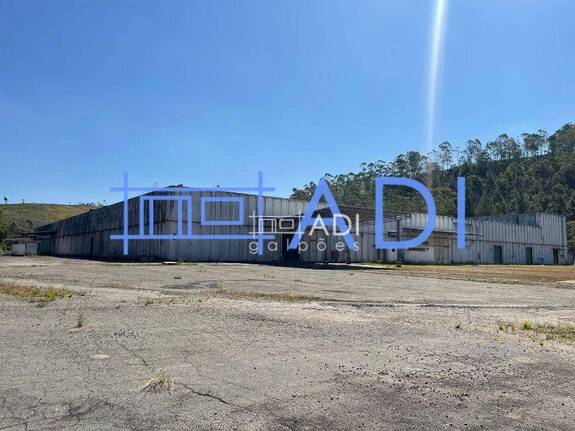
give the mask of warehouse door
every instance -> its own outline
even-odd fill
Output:
[[[381,263],[386,263],[388,262],[387,253],[387,249],[377,249],[376,252],[376,260]]]
[[[494,246],[494,263],[497,264],[501,264],[503,263],[503,259],[502,246]]]
[[[294,236],[292,232],[291,234],[281,234],[281,247],[282,259],[284,263],[291,263],[300,261],[300,256],[298,248],[294,249],[288,249],[289,244]]]
[[[533,264],[533,252],[532,247],[526,247],[526,264],[531,265]]]
[[[553,264],[558,265],[559,263],[559,250],[557,249],[553,249]]]

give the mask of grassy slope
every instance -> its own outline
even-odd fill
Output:
[[[2,213],[2,217],[8,229],[14,222],[19,230],[29,230],[28,219],[32,222],[34,228],[49,223],[86,212],[95,207],[88,205],[67,205],[53,204],[28,203],[24,204],[16,204],[0,205],[0,210]]]

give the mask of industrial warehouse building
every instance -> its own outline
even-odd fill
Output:
[[[567,248],[566,220],[564,216],[552,214],[537,213],[535,214],[515,214],[486,217],[472,217],[466,219],[466,240],[464,249],[457,249],[457,218],[450,216],[438,215],[435,219],[435,226],[433,232],[427,240],[418,247],[405,250],[378,250],[375,246],[375,230],[374,221],[369,221],[360,225],[358,236],[353,230],[355,240],[358,244],[357,251],[353,250],[345,255],[345,259],[354,262],[392,262],[449,264],[456,263],[495,264],[569,264]],[[412,213],[386,215],[384,232],[387,240],[413,238],[423,230],[427,222],[427,214]],[[302,253],[302,259],[309,261],[333,260],[338,258],[338,254],[334,252],[338,239],[327,235],[317,229],[311,237],[309,251]],[[323,240],[327,244],[326,252],[319,252],[316,243]],[[352,214],[355,210],[341,207],[342,212]]]
[[[303,236],[298,250],[288,250],[287,246],[307,205],[307,201],[219,191],[182,192],[176,186],[129,199],[125,208],[123,202],[101,208],[38,228],[36,234],[41,237],[38,252],[42,254],[110,259],[251,262],[394,262],[451,264],[455,263],[508,264],[568,264],[566,221],[564,216],[540,213],[471,218],[466,219],[466,245],[463,250],[456,247],[457,218],[449,216],[436,215],[434,232],[426,241],[416,248],[405,250],[379,250],[375,248],[374,209],[340,207],[340,211],[351,219],[353,225],[351,233],[356,245],[355,250],[347,250],[341,237],[326,234],[322,229],[308,230]],[[416,237],[427,222],[427,215],[419,213],[385,213],[385,239],[391,241]],[[127,242],[127,255],[123,254],[125,241],[111,237],[125,232],[132,237]],[[258,254],[257,233],[266,233],[268,239],[263,241],[262,254]],[[324,206],[316,211],[316,215],[331,217],[329,209]],[[127,211],[128,225],[124,232],[124,215]],[[261,216],[258,218],[258,202],[261,206]]]

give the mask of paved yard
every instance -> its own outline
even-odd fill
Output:
[[[0,257],[0,283],[70,288],[74,296],[47,303],[31,302],[0,293],[0,430],[72,429],[195,430],[345,430],[484,429],[571,430],[575,421],[575,348],[571,341],[522,328],[524,322],[555,325],[575,324],[575,288],[543,278],[535,285],[504,284],[415,276],[387,269],[310,269],[238,264],[124,264],[42,257],[32,258]]]

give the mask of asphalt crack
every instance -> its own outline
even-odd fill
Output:
[[[188,393],[184,395],[184,397],[191,393],[195,395],[196,395],[213,399],[218,401],[226,405],[230,405],[236,407],[240,407],[242,406],[235,405],[216,395],[214,395],[208,392],[203,392],[196,390],[190,386],[187,385],[182,383],[177,383],[175,384],[180,385],[185,388],[189,391]]]

